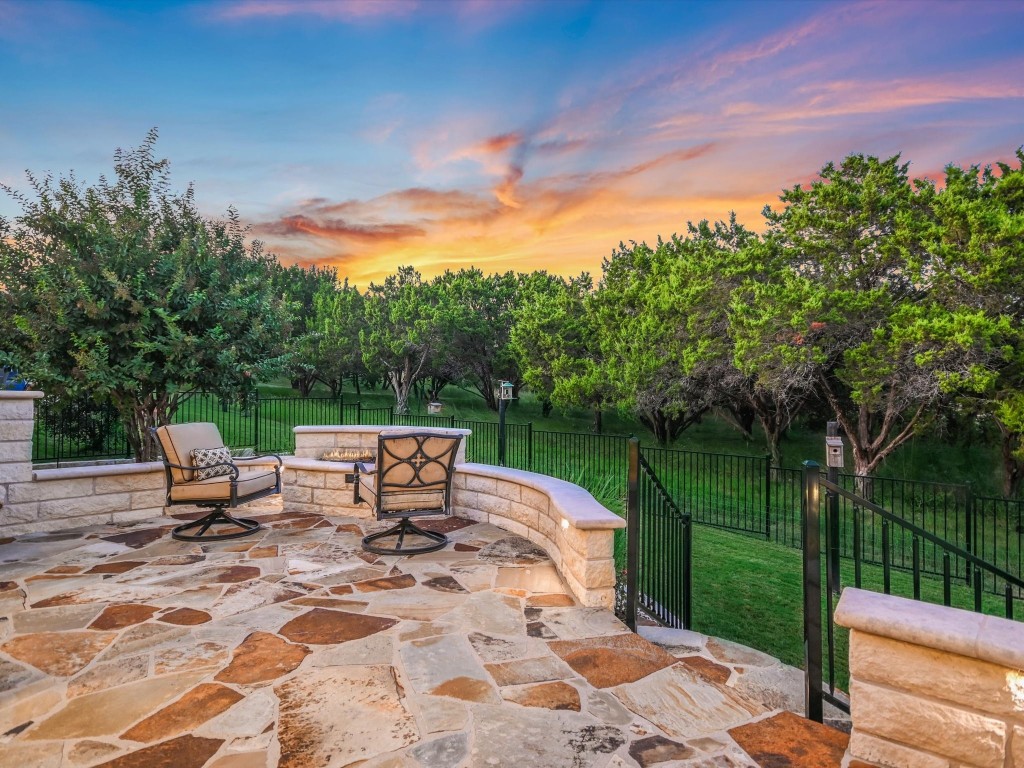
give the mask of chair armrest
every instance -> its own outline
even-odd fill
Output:
[[[232,462],[220,462],[202,467],[197,467],[193,465],[185,465],[175,464],[164,459],[163,462],[166,468],[177,468],[185,471],[196,472],[200,469],[204,469],[217,466],[227,466],[231,468],[231,478],[232,482],[236,481],[239,475],[237,466]],[[172,480],[172,483],[176,482]]]
[[[248,461],[252,460],[272,458],[276,460],[276,468],[280,469],[283,465],[283,462],[280,456],[276,454],[259,454],[261,455],[247,456],[243,456],[233,457],[232,460],[236,462],[239,461]]]

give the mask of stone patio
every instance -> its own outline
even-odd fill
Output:
[[[360,518],[283,513],[272,503],[253,510],[267,527],[254,537],[200,545],[170,539],[171,518],[0,539],[0,767],[110,766],[120,768],[409,767],[743,766],[839,766],[847,735],[796,717],[802,680],[798,672],[759,652],[692,632],[645,628],[636,636],[606,610],[577,606],[542,549],[499,528],[458,518],[435,521],[453,540],[446,550],[410,558],[372,556],[360,550],[360,538],[379,524]]]

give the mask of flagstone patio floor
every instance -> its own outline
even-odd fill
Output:
[[[0,539],[0,766],[156,768],[245,768],[361,765],[366,768],[708,766],[839,766],[848,737],[785,711],[798,706],[799,673],[756,651],[692,632],[647,628],[634,635],[609,611],[576,605],[546,554],[528,541],[491,525],[455,518],[433,521],[453,542],[443,551],[413,557],[377,556],[360,551],[360,538],[380,525],[362,518],[285,514],[271,503],[254,510],[266,528],[247,539],[201,544],[173,541],[170,518]]]

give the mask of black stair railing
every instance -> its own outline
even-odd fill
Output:
[[[839,527],[831,518],[840,514],[838,503],[825,504],[826,520],[821,517],[822,491],[833,501],[845,500],[853,506],[853,556],[854,586],[864,588],[864,564],[880,565],[882,593],[891,594],[893,586],[893,549],[904,546],[909,537],[911,562],[909,568],[911,587],[909,597],[922,601],[922,562],[925,543],[938,553],[941,564],[942,605],[951,606],[956,575],[952,563],[961,560],[970,576],[972,610],[979,612],[984,610],[983,583],[1002,583],[1003,616],[1014,619],[1014,603],[1024,592],[1024,579],[915,524],[823,477],[817,462],[804,462],[802,499],[804,599],[804,626],[807,718],[821,722],[823,701],[849,713],[848,703],[836,691],[835,625],[833,619],[834,599],[842,590],[838,548],[833,540]],[[881,548],[880,562],[864,556],[864,529],[880,529]],[[825,589],[822,595],[821,538],[824,529],[827,564]],[[822,597],[825,601],[824,624],[827,641],[823,644]],[[823,655],[823,646],[827,656],[827,678]]]

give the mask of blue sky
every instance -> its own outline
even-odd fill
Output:
[[[473,264],[487,271],[545,269],[562,273],[595,272],[619,241],[651,239],[684,230],[687,220],[724,218],[733,209],[749,227],[761,228],[760,210],[788,186],[811,179],[823,164],[855,151],[886,156],[901,152],[915,175],[939,176],[944,165],[1007,161],[1024,141],[1024,2],[658,2],[371,0],[240,0],[148,3],[0,0],[0,181],[24,190],[24,170],[75,174],[88,182],[111,170],[113,149],[137,145],[151,126],[159,127],[158,153],[171,159],[175,187],[194,182],[202,209],[217,216],[231,204],[282,260],[334,264],[361,286],[407,263],[427,274]],[[13,215],[17,205],[0,195],[0,215]]]

